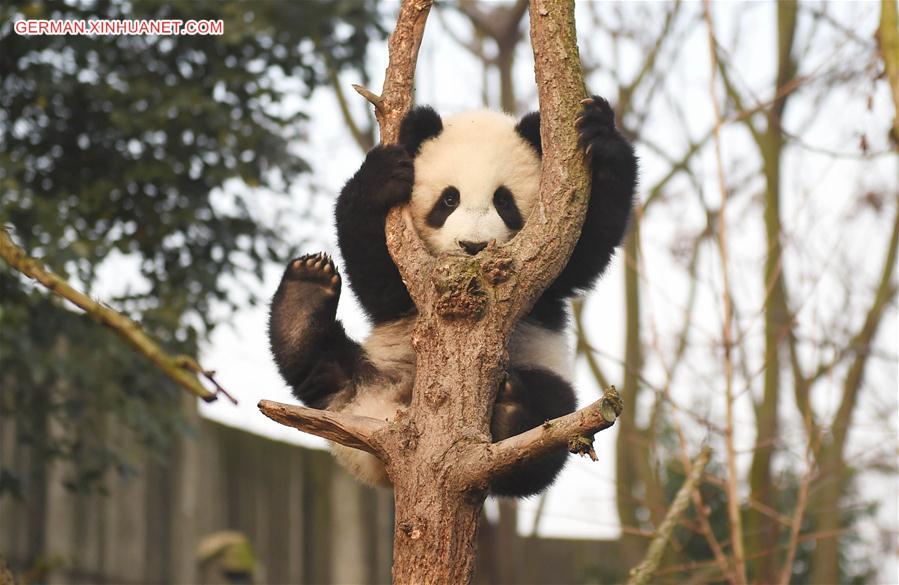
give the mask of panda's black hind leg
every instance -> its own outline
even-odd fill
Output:
[[[341,287],[341,277],[331,258],[323,253],[302,256],[291,261],[285,271],[271,304],[269,323],[269,337],[275,360],[283,377],[293,388],[294,394],[307,405],[325,409],[331,396],[350,379],[363,361],[363,353],[358,345],[347,337],[342,326],[335,318]]]
[[[506,381],[501,387],[495,403],[491,427],[492,441],[498,441],[513,436],[540,425],[546,421],[573,412],[577,406],[573,388],[566,381],[549,371],[537,368],[511,368]],[[552,483],[564,465],[568,455],[567,449],[562,447],[540,458],[533,460],[493,481],[490,490],[495,495],[517,497],[529,496],[540,492]]]

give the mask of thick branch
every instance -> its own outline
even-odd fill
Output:
[[[380,144],[395,144],[399,136],[400,122],[412,105],[414,90],[413,83],[418,54],[432,0],[404,0],[401,5],[396,27],[388,42],[389,60],[382,92],[379,96],[364,87],[354,85],[355,90],[373,104],[380,131]],[[418,306],[424,298],[423,288],[434,261],[415,231],[408,213],[399,208],[394,208],[389,212],[386,223],[388,249],[405,283],[413,301]]]
[[[262,399],[258,404],[259,410],[266,416],[279,423],[351,448],[367,451],[385,459],[386,455],[377,436],[387,429],[388,423],[379,419],[285,404]]]
[[[530,5],[530,31],[535,61],[535,71],[541,115],[541,140],[544,147],[539,202],[525,226],[507,247],[510,255],[518,261],[516,279],[509,285],[516,287],[511,293],[512,307],[518,311],[511,315],[512,322],[525,312],[548,285],[557,277],[570,255],[579,236],[586,210],[589,192],[589,176],[577,143],[575,120],[580,108],[580,101],[586,96],[577,46],[573,3],[563,0],[533,0]]]
[[[547,421],[542,425],[515,436],[484,446],[479,446],[471,451],[462,465],[467,468],[473,485],[486,482],[508,471],[518,465],[537,458],[562,446],[568,446],[570,452],[589,455],[596,461],[596,455],[592,448],[592,439],[593,435],[612,426],[621,412],[622,404],[618,393],[614,386],[605,391],[601,399],[588,406],[568,415]]]
[[[710,458],[710,449],[704,448],[693,464],[691,472],[677,494],[663,521],[657,530],[644,559],[638,566],[631,570],[628,585],[643,585],[649,583],[657,570],[672,534],[681,516],[688,507],[692,492],[697,488],[705,468]]]
[[[856,352],[843,383],[842,400],[832,423],[833,443],[835,449],[842,455],[848,435],[851,418],[855,410],[864,379],[864,374],[870,355],[869,349],[883,322],[882,315],[893,298],[895,289],[893,277],[899,252],[899,198],[897,198],[893,224],[879,280],[872,303],[866,314],[864,322],[860,330],[850,341],[850,347]]]
[[[384,108],[377,113],[381,134],[381,143],[390,144],[398,141],[400,121],[411,106],[413,99],[413,84],[415,68],[427,18],[432,4],[432,0],[407,0],[402,2],[395,29],[388,42],[389,59],[381,98]]]
[[[899,146],[899,32],[897,32],[897,10],[896,3],[892,0],[881,0],[881,15],[877,38],[883,61],[886,75],[889,82],[894,108],[894,113],[892,133],[894,142]]]
[[[195,374],[202,374],[212,381],[212,373],[201,369],[193,359],[187,356],[170,356],[160,346],[141,330],[135,322],[72,287],[61,277],[50,271],[38,260],[28,256],[26,252],[14,243],[5,229],[0,226],[0,256],[9,266],[36,281],[53,293],[68,300],[83,310],[97,322],[110,328],[139,352],[143,354],[171,379],[190,393],[209,402],[216,400],[219,393],[227,394],[220,388],[214,393],[204,387]],[[237,403],[232,397],[228,396],[232,401]]]

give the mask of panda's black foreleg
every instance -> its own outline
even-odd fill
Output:
[[[569,383],[549,371],[537,368],[511,368],[506,381],[500,390],[495,403],[491,425],[492,440],[497,441],[513,436],[542,424],[546,421],[575,411],[576,405],[574,390]],[[502,496],[523,497],[538,493],[551,484],[565,463],[568,453],[564,446],[542,457],[533,460],[497,479],[491,485],[491,493]]]
[[[345,185],[338,198],[335,211],[338,242],[345,264],[345,268],[354,292],[363,308],[375,323],[390,321],[410,311],[413,306],[407,290],[387,249],[385,231],[385,219],[390,208],[408,202],[411,196],[414,169],[412,160],[404,148],[399,146],[377,146],[368,153],[360,169]]]
[[[336,267],[327,255],[320,253],[302,256],[291,261],[272,300],[269,321],[269,334],[273,355],[280,371],[298,399],[307,405],[316,408],[326,408],[333,394],[340,390],[365,363],[363,351],[357,343],[348,338],[341,324],[335,317],[341,286],[341,279]]]
[[[591,169],[592,179],[591,193],[582,233],[566,267],[549,290],[552,296],[568,296],[577,290],[589,288],[608,265],[616,247],[623,238],[632,209],[637,180],[637,160],[632,146],[616,128],[614,111],[606,100],[598,96],[593,96],[584,102],[583,110],[577,120],[579,145],[584,151]]]

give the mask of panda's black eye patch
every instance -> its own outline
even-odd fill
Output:
[[[498,214],[509,229],[519,231],[523,226],[523,219],[515,201],[514,195],[506,186],[501,186],[495,190],[493,197],[493,204]]]
[[[458,206],[460,202],[460,194],[457,188],[453,186],[449,186],[443,190],[440,197],[436,202],[426,217],[426,223],[430,226],[436,228],[442,227],[446,220]]]

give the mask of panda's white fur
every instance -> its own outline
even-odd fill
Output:
[[[414,161],[414,183],[411,202],[411,213],[418,232],[433,252],[459,253],[459,241],[483,242],[494,239],[499,243],[508,241],[514,234],[501,219],[493,205],[493,195],[498,186],[505,186],[512,192],[522,217],[527,218],[535,204],[539,192],[541,163],[538,153],[515,131],[516,119],[503,113],[488,111],[478,111],[456,115],[445,120],[443,130],[438,136],[423,143]],[[447,186],[455,186],[461,194],[459,206],[438,230],[430,226],[424,220]]]

